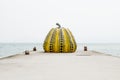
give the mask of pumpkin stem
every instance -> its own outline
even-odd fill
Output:
[[[61,28],[61,25],[58,23],[55,24],[60,27],[57,28]]]

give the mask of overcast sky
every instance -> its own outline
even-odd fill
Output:
[[[39,42],[39,43],[43,42],[47,34],[52,27],[58,27],[54,24],[56,24],[56,22],[60,23],[62,27],[64,27],[69,28],[72,32],[75,38],[77,43],[111,43],[109,42],[115,43],[119,42],[120,44],[120,0],[0,0],[0,42]]]

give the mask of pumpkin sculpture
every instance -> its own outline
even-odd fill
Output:
[[[47,52],[62,53],[66,53],[75,52],[77,47],[76,43],[72,34],[70,30],[60,26],[61,25],[57,23],[55,24],[59,27],[55,28],[52,28],[48,34],[44,42],[43,47],[46,53]]]

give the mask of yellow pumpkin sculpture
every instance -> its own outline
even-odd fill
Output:
[[[52,28],[49,33],[48,33],[43,45],[43,47],[45,51],[46,52],[61,53],[68,53],[75,52],[77,47],[75,40],[70,30],[60,26],[61,25],[57,23],[55,24],[59,27],[55,28]]]

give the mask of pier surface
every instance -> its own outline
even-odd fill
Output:
[[[85,51],[81,51],[74,53],[67,53],[63,54],[47,53],[39,52],[30,52],[30,55],[18,54],[20,55],[11,56],[6,58],[0,59],[0,80],[120,80],[120,58],[104,54],[93,51],[89,51],[83,52]]]

